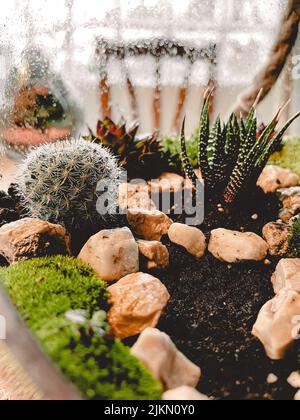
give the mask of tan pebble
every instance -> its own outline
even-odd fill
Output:
[[[4,257],[7,262],[11,264],[41,256],[52,256],[54,251],[57,253],[64,255],[70,255],[70,236],[64,227],[41,220],[32,218],[25,218],[18,221],[6,224],[0,228],[0,255]]]
[[[295,395],[294,400],[296,401],[300,401],[300,389]]]
[[[135,273],[127,276],[108,288],[110,299],[111,308],[108,314],[109,323],[116,337],[123,339],[140,334],[143,331],[148,327],[155,327],[159,321],[160,317],[170,298],[170,296],[165,286],[156,278],[150,275],[142,273]]]
[[[203,232],[195,227],[193,227],[178,223],[173,223],[169,229],[168,234],[170,241],[178,245],[183,247],[192,255],[198,258],[202,258],[205,253],[207,247],[205,235],[204,236]]]
[[[276,384],[274,383],[278,382],[278,378],[277,376],[273,374],[269,374],[269,376],[267,378],[267,383],[270,384]]]
[[[140,335],[138,340],[131,350],[131,353],[136,357],[141,360],[154,377],[161,382],[165,391],[175,389],[184,386],[195,388],[198,384],[201,377],[201,369],[184,356],[176,347],[168,335],[156,329],[148,328]],[[180,392],[179,395],[172,395],[173,399],[182,398],[186,392]],[[190,392],[189,395],[185,395],[185,399],[191,399]]]
[[[146,240],[151,241],[160,241],[163,236],[167,234],[169,229],[173,222],[168,216],[163,213],[159,211],[149,211],[141,209],[129,209],[127,216],[128,222],[137,235]]]
[[[78,258],[91,266],[104,281],[114,281],[119,280],[125,276],[139,271],[139,251],[138,246],[132,233],[128,228],[121,228],[123,229],[103,230],[91,237],[82,249]]]
[[[251,261],[262,261],[267,257],[268,245],[264,240],[257,235],[251,232],[243,233],[220,228],[212,231],[209,243],[209,251],[219,260],[230,264]]]
[[[185,386],[183,386],[178,388],[167,391],[163,394],[163,400],[168,401],[197,401],[195,400],[204,401],[210,401],[210,400],[207,396],[200,393],[198,391],[191,387]]]
[[[292,386],[294,388],[299,389],[300,387],[300,372],[293,372],[289,377],[287,380],[288,384]]]
[[[284,359],[287,354],[293,346],[294,342],[294,337],[292,333],[295,328],[294,321],[295,315],[300,313],[300,294],[292,290],[282,289],[276,297],[265,304],[259,314],[256,322],[253,328],[252,334],[258,338],[264,346],[268,357],[273,360],[279,360]]]
[[[300,294],[300,278],[299,274],[300,266],[300,261],[299,257],[294,259],[281,259],[276,268],[276,270],[273,275],[271,280],[272,282],[275,294],[277,294],[284,289],[293,290]]]

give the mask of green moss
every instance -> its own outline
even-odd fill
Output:
[[[284,146],[282,150],[273,154],[270,159],[269,164],[280,166],[284,168],[289,168],[300,176],[300,138],[291,138],[284,142]],[[180,172],[182,171],[180,154],[181,155],[180,137],[165,137],[160,140],[163,147],[163,151],[169,156],[170,164],[176,171]],[[190,141],[187,141],[187,151],[192,164],[195,169],[198,165],[198,132],[195,132],[195,134]]]
[[[281,151],[277,152],[272,155],[270,159],[269,164],[276,165],[281,167],[290,169],[300,176],[300,138],[291,138],[284,142],[284,145]]]
[[[160,141],[163,147],[163,151],[168,157],[170,166],[179,173],[182,172],[181,150],[181,146],[180,137],[174,137],[164,137],[160,139]],[[192,164],[195,169],[198,165],[198,129],[194,136],[190,140],[186,142],[187,150],[188,155]]]
[[[291,233],[288,239],[288,256],[291,258],[299,258],[300,256],[300,217],[299,217],[295,219],[291,228]]]
[[[106,321],[101,321],[102,313],[100,312],[100,324],[95,327],[91,320],[97,318],[99,310],[108,310],[106,285],[100,280],[91,268],[78,260],[59,256],[52,258],[46,258],[31,260],[0,270],[0,277],[6,289],[28,326],[36,335],[45,351],[49,354],[67,378],[76,385],[85,397],[90,399],[131,400],[156,400],[161,398],[161,387],[144,368],[140,362],[130,354],[129,349],[119,341],[109,338]],[[66,317],[66,313],[80,310],[86,316],[86,323],[74,322],[70,317]]]

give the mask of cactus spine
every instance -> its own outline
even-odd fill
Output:
[[[43,219],[52,222],[60,223],[68,227],[79,227],[87,222],[94,223],[102,221],[108,216],[98,214],[96,206],[99,195],[97,191],[97,186],[100,181],[108,182],[109,188],[107,192],[109,204],[115,204],[117,196],[121,173],[116,160],[106,148],[100,145],[84,141],[80,139],[43,145],[31,151],[24,161],[22,167],[21,175],[19,183],[25,206],[31,216]]]

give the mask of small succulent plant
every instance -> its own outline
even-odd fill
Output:
[[[139,123],[134,123],[127,131],[126,125],[123,121],[119,124],[115,124],[111,119],[107,118],[98,122],[97,129],[97,136],[90,130],[89,136],[83,138],[86,140],[91,141],[97,144],[102,144],[106,146],[118,157],[120,166],[126,170],[129,178],[134,179],[139,178],[147,180],[155,178],[159,176],[170,168],[167,156],[164,152],[162,146],[158,140],[158,133],[142,138],[138,139],[137,134],[139,127]]]
[[[205,96],[200,122],[199,139],[199,164],[204,181],[206,194],[223,199],[225,203],[233,203],[251,182],[256,182],[259,176],[266,165],[270,157],[283,141],[283,135],[292,123],[300,116],[300,112],[290,119],[279,132],[275,133],[283,108],[279,110],[275,117],[265,129],[257,140],[257,134],[256,101],[246,118],[238,119],[236,115],[232,114],[227,123],[222,123],[219,116],[211,129],[210,126],[209,115],[211,92]],[[185,121],[183,122],[181,137],[182,161],[186,175],[191,179],[195,186],[197,178],[187,155],[185,136]]]
[[[105,311],[101,310],[94,313],[90,320],[87,311],[83,310],[70,310],[65,313],[65,318],[69,321],[74,324],[73,329],[75,333],[87,335],[95,335],[99,337],[105,337],[109,328],[107,321],[107,315]]]
[[[105,193],[109,199],[108,208],[110,204],[115,205],[120,179],[122,172],[118,166],[117,161],[105,147],[80,140],[71,140],[57,143],[43,145],[33,150],[25,159],[21,173],[20,184],[21,193],[24,198],[24,206],[31,216],[40,218],[51,222],[60,223],[68,227],[76,228],[90,222],[97,223],[107,216],[98,214],[96,207],[100,192],[96,190],[99,181],[105,181],[109,187]]]

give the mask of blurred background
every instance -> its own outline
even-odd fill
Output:
[[[226,116],[234,103],[238,94],[246,88],[266,62],[279,31],[287,0],[56,0],[11,0],[1,4],[0,27],[0,110],[1,136],[7,153],[21,150],[28,134],[28,142],[37,143],[41,140],[35,129],[43,130],[42,134],[46,140],[63,138],[68,132],[85,133],[88,127],[95,130],[98,119],[108,116],[117,121],[122,117],[127,121],[140,120],[140,133],[150,133],[158,129],[162,135],[178,134],[183,115],[187,112],[187,130],[190,135],[197,128],[203,92],[208,84],[216,86],[213,112]],[[259,107],[260,121],[267,121],[286,98],[291,97],[290,113],[300,108],[299,81],[292,79],[292,57],[275,87]],[[37,115],[19,115],[22,104],[38,100],[42,111]],[[300,123],[293,125],[292,133],[300,133]],[[300,54],[300,40],[293,54]],[[56,120],[55,126],[49,128],[49,119]]]

